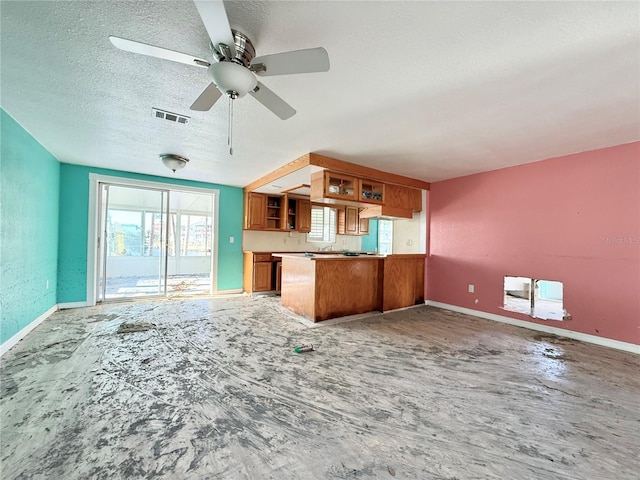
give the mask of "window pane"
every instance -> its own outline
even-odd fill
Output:
[[[335,208],[312,206],[311,217],[311,230],[307,235],[307,241],[312,242],[318,242],[335,243],[336,239],[337,221],[337,212]]]
[[[393,221],[380,219],[378,222],[378,249],[379,253],[384,254],[392,254],[393,236]]]
[[[209,254],[209,241],[211,234],[210,218],[208,216],[190,215],[181,215],[181,235],[180,239],[181,251],[181,256],[205,256]]]
[[[110,234],[107,243],[107,251],[109,256],[140,256],[142,253],[142,237],[141,212],[109,209],[108,216],[109,227],[108,230]]]

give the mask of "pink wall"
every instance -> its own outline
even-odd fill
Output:
[[[426,299],[636,344],[640,344],[640,143],[637,142],[434,183],[430,192],[430,256],[428,261]],[[564,283],[564,306],[572,316],[571,321],[542,321],[501,309],[504,275],[520,276],[559,281]],[[468,284],[475,284],[475,293],[468,293]]]

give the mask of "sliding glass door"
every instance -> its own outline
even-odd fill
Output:
[[[100,220],[101,232],[99,244],[101,257],[98,287],[98,301],[127,297],[162,295],[166,293],[166,277],[168,245],[167,240],[170,234],[170,224],[167,220],[170,191],[166,190],[107,184],[101,184],[101,216]]]
[[[198,193],[180,190],[171,190],[169,224],[169,238],[167,280],[166,295],[187,295],[212,293],[212,264],[214,244],[213,231],[213,198],[211,194]]]
[[[209,193],[109,183],[99,183],[99,213],[97,293],[97,301],[156,295],[181,295],[208,294],[213,292],[214,224],[213,219],[214,195]]]

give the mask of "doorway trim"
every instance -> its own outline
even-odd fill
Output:
[[[212,195],[213,237],[212,268],[212,290],[214,294],[218,293],[217,283],[218,277],[218,258],[219,200],[220,192],[219,190],[146,180],[140,180],[126,177],[112,176],[93,173],[89,173],[89,197],[87,253],[86,306],[96,306],[97,278],[98,264],[100,260],[97,242],[99,235],[98,213],[99,203],[98,198],[100,194],[99,183],[118,184],[133,187],[143,187],[173,191],[181,191]]]

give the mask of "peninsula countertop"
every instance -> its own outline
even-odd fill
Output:
[[[334,253],[304,253],[274,253],[271,255],[275,257],[300,258],[317,261],[328,260],[343,260],[366,259],[382,259],[387,257],[387,255],[375,254],[355,254],[347,255],[338,252]]]

